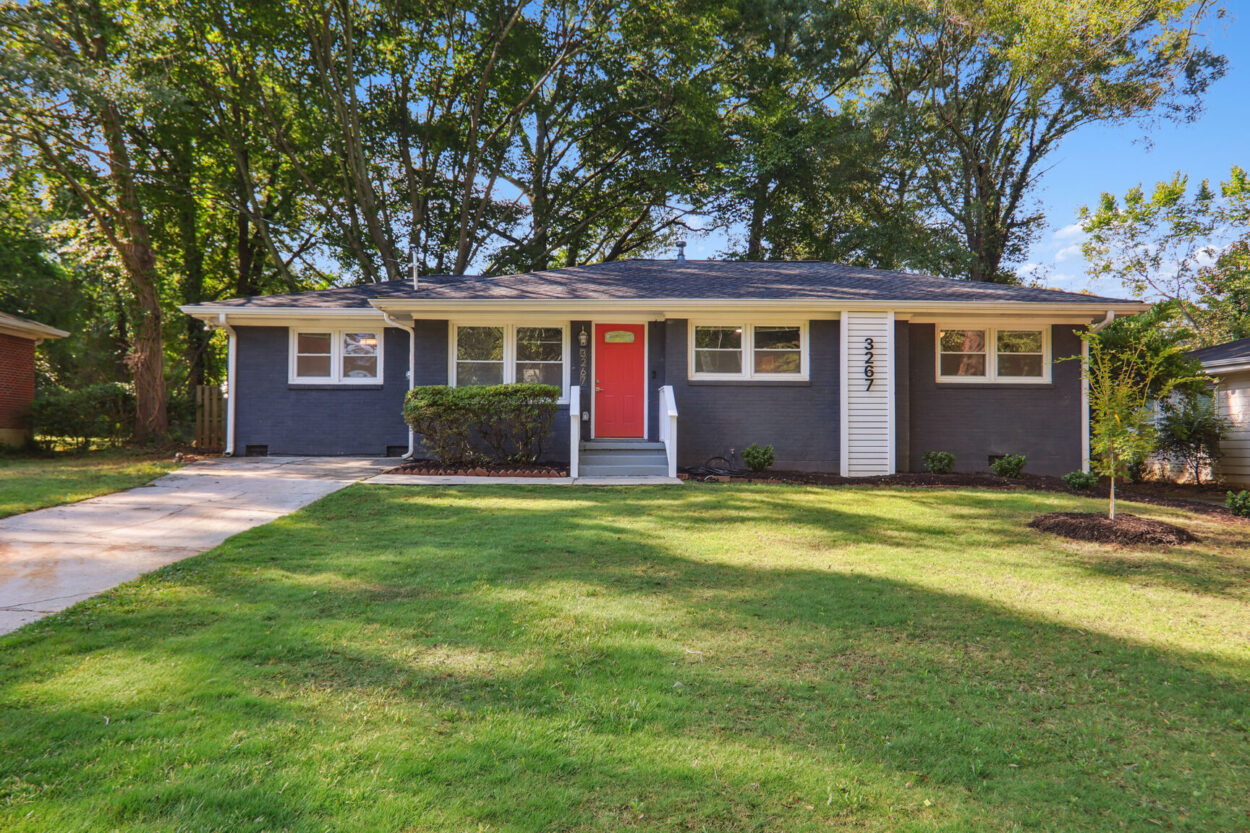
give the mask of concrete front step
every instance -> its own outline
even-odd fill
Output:
[[[667,468],[667,456],[663,453],[643,453],[621,452],[606,453],[584,452],[579,455],[580,462],[583,467],[587,465],[659,465]]]
[[[582,441],[579,447],[583,452],[592,451],[638,451],[642,450],[653,451],[664,451],[664,444],[660,442],[640,440],[617,440],[595,439],[597,440]]]
[[[665,447],[662,443],[637,440],[595,440],[581,443],[579,454],[579,474],[584,477],[667,477],[668,465]]]
[[[589,465],[585,464],[579,465],[579,476],[667,476],[668,472],[667,465],[622,463],[613,463],[605,464],[598,463]]]

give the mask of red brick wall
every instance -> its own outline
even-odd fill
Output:
[[[6,334],[0,334],[0,428],[27,428],[29,408],[34,397],[35,374],[34,369],[34,341]]]

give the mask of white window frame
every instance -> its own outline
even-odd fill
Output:
[[[385,327],[369,324],[355,326],[342,326],[324,327],[306,326],[289,328],[289,365],[288,384],[362,386],[381,386],[384,382],[384,337]],[[378,340],[377,351],[377,377],[361,378],[346,377],[342,375],[343,337],[345,333],[373,333]],[[298,337],[302,334],[327,334],[331,336],[331,376],[301,376],[297,375]]]
[[[935,324],[934,346],[935,350],[935,379],[942,384],[1052,384],[1051,325],[1025,322],[990,325],[982,323],[964,322],[946,322]],[[986,333],[986,376],[953,376],[943,375],[941,369],[941,333],[945,330],[976,330]],[[999,331],[1014,332],[1042,332],[1042,375],[1024,377],[999,375],[997,340]]]
[[[558,328],[561,332],[561,362],[562,366],[561,383],[561,394],[556,404],[567,404],[570,384],[570,353],[569,322],[542,321],[514,323],[486,320],[463,320],[449,322],[448,374],[449,386],[458,387],[456,354],[458,339],[458,330],[463,327],[486,327],[501,328],[504,332],[503,373],[503,384],[516,384],[516,333],[519,328]]]
[[[739,320],[717,320],[700,319],[687,321],[688,338],[687,375],[689,380],[732,381],[808,381],[810,372],[809,322],[805,320],[782,319],[772,320],[763,319]],[[703,373],[695,371],[696,327],[741,327],[743,331],[742,342],[742,371],[738,373]],[[800,371],[796,373],[757,373],[754,368],[755,327],[792,327],[799,328]]]

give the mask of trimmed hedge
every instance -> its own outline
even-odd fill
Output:
[[[472,462],[482,462],[495,464],[536,462],[542,453],[542,442],[551,429],[561,391],[556,386],[529,384],[510,384],[472,387],[424,386],[415,388],[406,395],[403,411],[405,421],[421,438],[428,452],[443,465],[451,465]]]
[[[73,390],[62,388],[46,388],[39,390],[31,408],[33,426],[38,436],[68,438],[80,447],[86,447],[91,439],[105,439],[118,442],[130,436],[133,431],[135,414],[134,394],[130,386],[119,383],[101,383]]]

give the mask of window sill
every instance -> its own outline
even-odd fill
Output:
[[[383,389],[384,385],[380,382],[374,383],[322,383],[300,382],[291,382],[287,384],[289,390],[333,390],[338,391],[359,390],[374,391]]]
[[[704,379],[696,378],[687,380],[686,384],[693,387],[706,386],[739,387],[811,387],[811,379]]]
[[[936,380],[936,387],[947,389],[990,390],[1008,390],[1012,389],[1035,390],[1042,390],[1054,388],[1054,381],[1019,382],[1014,381],[1008,382],[1004,381],[994,382],[985,381],[973,382],[954,382],[947,380]]]

